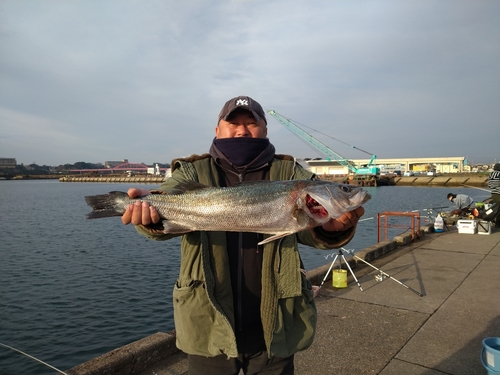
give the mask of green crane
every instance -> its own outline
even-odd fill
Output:
[[[292,121],[279,114],[273,110],[269,110],[266,112],[275,118],[294,134],[307,142],[327,158],[327,160],[333,160],[346,167],[352,172],[357,175],[380,175],[380,169],[374,165],[377,156],[372,154],[353,146],[352,147],[371,155],[371,158],[366,167],[359,167],[336,152],[302,129]]]

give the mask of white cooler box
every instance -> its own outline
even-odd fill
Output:
[[[473,234],[477,233],[477,221],[475,220],[458,220],[457,223],[458,232],[464,234]]]
[[[482,221],[478,221],[478,227],[477,225],[478,230],[478,234],[484,235],[488,235],[491,234],[491,223],[492,222],[480,220]]]

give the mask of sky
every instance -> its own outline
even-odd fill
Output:
[[[246,95],[258,101],[265,110],[273,110],[290,119],[343,157],[360,160],[373,154],[383,158],[466,156],[470,163],[492,163],[500,160],[500,1],[496,0],[282,0],[253,1],[167,0],[0,0],[0,157],[16,158],[18,164],[56,165],[79,162],[100,163],[125,159],[139,163],[169,163],[172,159],[207,152],[214,137],[219,112],[226,101],[235,96]],[[268,114],[268,135],[277,152],[302,158],[323,156],[293,134],[274,118]]]

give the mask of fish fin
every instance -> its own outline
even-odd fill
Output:
[[[97,195],[91,196],[86,196],[85,199],[88,205],[92,207],[93,211],[86,215],[87,219],[94,219],[101,218],[118,216],[122,216],[124,212],[123,208],[121,208],[117,201],[118,200],[129,199],[128,194],[123,192],[115,191],[106,194]]]
[[[206,185],[199,183],[195,181],[184,181],[174,186],[170,193],[173,194],[183,194],[195,191],[198,191],[203,189],[212,188],[211,186]]]
[[[235,186],[244,186],[259,185],[272,184],[276,184],[277,182],[277,181],[265,180],[256,180],[254,181],[243,181],[237,182]],[[280,182],[286,183],[285,182],[285,181],[279,181]]]
[[[191,228],[174,223],[168,220],[164,220],[162,221],[163,227],[163,233],[168,234],[179,234],[191,232],[193,231]]]
[[[295,232],[284,232],[286,233],[282,233],[271,236],[266,238],[262,241],[258,243],[258,245],[262,245],[282,238],[288,235],[290,235],[294,233]]]
[[[304,227],[304,228],[308,226],[310,218],[309,216],[304,210],[300,209],[296,209],[293,215],[297,221],[297,222],[300,227]]]

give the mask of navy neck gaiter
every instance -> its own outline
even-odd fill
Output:
[[[266,149],[270,143],[268,138],[255,138],[239,137],[237,138],[226,138],[214,139],[213,143],[226,157],[233,164],[238,167],[244,166],[250,163]]]

